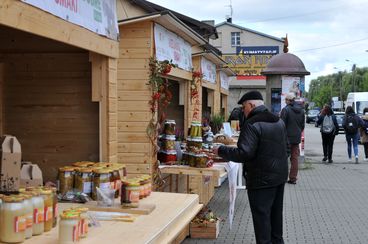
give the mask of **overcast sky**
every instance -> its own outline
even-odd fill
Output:
[[[289,47],[289,52],[298,56],[304,63],[311,75],[306,77],[306,89],[308,89],[310,80],[322,75],[332,74],[338,71],[350,70],[354,62],[359,67],[368,67],[368,21],[368,0],[248,0],[149,0],[154,3],[181,13],[198,20],[215,20],[216,24],[224,22],[227,15],[231,14],[230,1],[233,9],[233,23],[248,28],[277,37],[283,37],[288,33]]]

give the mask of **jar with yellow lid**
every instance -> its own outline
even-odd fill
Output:
[[[75,243],[79,241],[79,224],[80,218],[78,214],[72,213],[64,213],[60,215],[59,230],[58,244],[68,244]]]
[[[44,200],[39,191],[34,190],[30,191],[27,190],[27,194],[32,194],[33,196],[31,200],[32,200],[33,210],[33,219],[32,232],[33,236],[42,234],[44,231]]]
[[[25,192],[24,194],[23,192],[20,196],[24,198],[23,205],[24,203],[24,213],[23,218],[24,216],[26,220],[25,239],[28,239],[32,237],[33,233],[33,210],[32,197],[34,197],[30,194]]]
[[[2,198],[3,202],[1,210],[1,219],[0,240],[1,242],[12,243],[22,242],[25,240],[26,220],[24,216],[25,210],[24,203],[24,199],[23,197],[11,195],[12,196],[5,196]]]
[[[52,192],[53,204],[53,224],[52,226],[53,228],[56,227],[58,218],[58,204],[57,189],[54,187],[52,187],[50,188]]]
[[[111,167],[109,166],[113,165],[113,163],[105,162],[100,162],[96,163],[92,166],[97,167],[105,167],[103,168],[107,167]]]
[[[74,186],[74,175],[75,167],[71,167],[67,166],[65,167],[59,168],[58,182],[58,189],[61,194],[64,194],[68,192],[68,191],[72,191],[72,190]]]
[[[91,196],[92,190],[92,170],[94,170],[90,167],[91,168],[80,168],[76,170],[75,177],[74,186],[77,191],[87,194],[89,196]]]
[[[82,167],[89,167],[94,166],[95,163],[94,162],[82,161],[80,162],[76,162],[72,164],[74,167],[79,167],[77,168]]]
[[[44,200],[44,232],[47,232],[51,230],[53,225],[53,198],[52,191],[50,190],[43,190],[42,189],[41,194]]]
[[[110,179],[111,177],[111,169],[105,168],[101,168],[103,169],[94,169],[93,172],[93,179],[92,198],[93,200],[97,200],[97,192],[96,187],[98,187],[101,189],[110,189],[111,187]]]
[[[140,183],[136,181],[131,180],[127,180],[122,182],[121,193],[121,203],[123,207],[138,207],[139,203],[140,189]]]
[[[88,208],[87,208],[80,207],[76,209],[80,214],[80,236],[81,238],[85,238],[87,236],[88,232],[88,218],[87,214]]]

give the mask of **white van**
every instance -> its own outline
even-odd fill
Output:
[[[348,106],[352,106],[356,114],[361,115],[363,114],[363,109],[367,107],[368,107],[368,92],[350,92],[352,93],[348,93],[347,100],[345,105]]]

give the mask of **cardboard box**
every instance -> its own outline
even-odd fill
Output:
[[[195,223],[191,222],[190,225],[190,237],[193,238],[213,239],[215,239],[218,237],[220,228],[219,227],[219,220],[215,221],[217,222],[204,224],[202,223]]]
[[[20,185],[21,187],[38,186],[42,186],[43,184],[43,179],[42,172],[38,165],[37,164],[33,164],[30,162],[22,162],[22,164],[20,176],[21,180],[20,181]]]
[[[21,147],[19,141],[13,136],[7,135],[1,136],[1,146],[0,151],[1,149],[0,172],[0,192],[18,192],[20,185],[20,180],[21,158]]]

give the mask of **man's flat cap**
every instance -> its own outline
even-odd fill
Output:
[[[245,93],[238,102],[238,104],[241,104],[246,101],[251,100],[263,100],[263,98],[260,92],[258,91],[250,91],[246,93]]]

